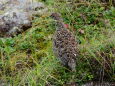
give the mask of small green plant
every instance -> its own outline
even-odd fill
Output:
[[[114,63],[115,57],[115,26],[114,22],[115,22],[114,18],[115,14],[115,8],[112,4],[111,0],[109,0],[108,5],[104,4],[99,0],[98,1],[92,0],[37,0],[40,1],[44,1],[44,2],[48,7],[51,12],[58,12],[62,14],[65,23],[69,25],[70,26],[69,30],[73,31],[76,35],[76,38],[79,43],[79,57],[77,57],[77,64],[76,71],[78,71],[74,73],[67,69],[61,65],[59,60],[54,56],[52,46],[52,37],[55,31],[55,27],[53,23],[54,21],[48,16],[44,17],[40,16],[35,18],[32,23],[32,28],[29,29],[23,33],[18,35],[13,38],[0,38],[0,81],[4,81],[2,82],[6,84],[4,85],[23,86],[27,85],[30,86],[44,86],[49,84],[57,86],[62,86],[67,83],[72,82],[76,82],[80,84],[86,82],[96,80],[94,81],[101,79],[100,80],[113,81],[114,83],[115,79],[114,73],[115,71],[115,61]],[[70,1],[72,2],[67,2]],[[82,30],[83,32],[80,31]]]

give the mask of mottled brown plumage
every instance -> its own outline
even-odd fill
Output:
[[[76,59],[78,55],[77,50],[77,44],[75,38],[75,37],[68,29],[64,27],[63,19],[61,18],[60,14],[56,13],[52,13],[51,17],[55,19],[56,21],[56,29],[53,39],[53,46],[55,55],[59,58],[62,64],[73,71],[77,70],[75,69],[76,67]]]

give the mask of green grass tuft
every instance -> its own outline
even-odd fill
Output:
[[[54,56],[52,48],[52,41],[53,33],[55,32],[55,28],[53,24],[54,21],[46,14],[42,16],[36,17],[34,18],[32,28],[29,29],[21,34],[18,35],[13,38],[1,38],[0,41],[0,84],[4,82],[6,86],[10,84],[10,85],[17,86],[44,86],[47,84],[51,84],[55,86],[62,86],[66,83],[73,82],[82,83],[95,80],[103,81],[101,80],[110,81],[115,81],[115,43],[115,18],[114,20],[115,14],[115,8],[112,3],[111,0],[108,2],[103,3],[99,0],[69,0],[72,2],[67,2],[67,0],[37,0],[39,1],[43,1],[47,6],[51,12],[57,12],[61,13],[65,23],[70,25],[69,26],[71,31],[76,35],[76,39],[79,44],[78,49],[79,47],[79,57],[77,58],[77,62],[76,73],[72,73],[72,72],[61,65],[58,59]]]

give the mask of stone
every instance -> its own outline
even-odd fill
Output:
[[[8,37],[13,36],[26,30],[32,26],[32,19],[34,15],[41,15],[46,12],[47,12],[47,9],[43,3],[34,1],[32,3],[32,0],[1,0],[0,3],[0,37]]]

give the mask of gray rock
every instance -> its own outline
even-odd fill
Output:
[[[103,82],[104,83],[94,82],[91,82],[87,83],[81,86],[115,86],[115,83]]]
[[[0,0],[0,11],[5,11],[1,14],[0,15],[0,37],[6,37],[4,36],[10,37],[8,36],[13,36],[21,32],[26,30],[27,29],[32,26],[32,23],[31,23],[33,15],[41,15],[45,12],[47,12],[47,9],[43,3],[39,2],[30,2],[33,0]]]
[[[115,83],[113,82],[88,82],[82,85],[80,85],[74,82],[66,84],[63,86],[115,86]]]

